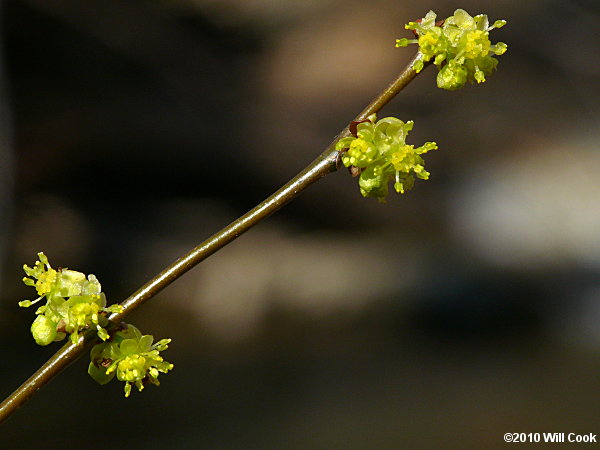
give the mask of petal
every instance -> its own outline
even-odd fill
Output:
[[[153,336],[151,335],[144,335],[140,340],[138,346],[138,353],[143,353],[149,351],[152,345],[153,341]]]
[[[457,9],[454,13],[454,22],[459,28],[464,29],[470,29],[475,27],[475,22],[472,16],[468,14],[465,10],[461,9]]]
[[[345,149],[350,147],[350,145],[355,138],[353,137],[347,137],[340,139],[336,144],[336,150],[340,150]]]
[[[132,354],[137,353],[138,345],[138,340],[134,339],[126,339],[121,342],[120,346],[120,350],[123,355],[128,355]]]
[[[102,367],[98,367],[91,361],[88,370],[88,374],[97,382],[101,385],[107,384],[109,382],[114,378],[114,372],[107,375],[106,373],[106,369]]]

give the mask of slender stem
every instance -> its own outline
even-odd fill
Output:
[[[123,320],[125,316],[144,303],[186,272],[296,197],[301,192],[313,183],[327,174],[338,170],[340,152],[335,150],[335,145],[338,140],[350,134],[347,126],[332,142],[320,156],[280,189],[250,211],[215,234],[170,265],[121,303],[123,312],[112,314],[109,318],[113,326]],[[80,356],[97,341],[95,330],[88,330],[76,344],[67,343],[24,383],[8,397],[0,406],[0,423],[7,419],[14,411],[22,405],[36,392]],[[414,62],[421,54],[417,54],[394,81],[377,96],[355,119],[355,121],[365,120],[371,114],[376,113],[415,78],[416,74],[412,67]]]

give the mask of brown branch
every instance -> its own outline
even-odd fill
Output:
[[[335,145],[340,138],[351,135],[347,126],[332,142],[321,155],[280,189],[250,211],[215,234],[170,265],[121,303],[124,311],[109,316],[112,326],[121,321],[131,312],[200,262],[282,207],[309,186],[327,174],[336,171],[338,167],[340,154],[335,149]],[[14,411],[22,405],[36,392],[80,356],[97,341],[95,330],[88,330],[75,345],[69,341],[24,383],[0,404],[0,423],[7,419]],[[361,121],[382,108],[416,77],[416,72],[412,69],[414,61],[420,56],[419,52],[408,64],[395,80],[378,95],[353,121]]]

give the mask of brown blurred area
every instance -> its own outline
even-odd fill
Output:
[[[600,433],[600,119],[599,6],[592,0],[464,2],[212,0],[98,1],[5,0],[1,3],[0,142],[0,395],[5,398],[59,347],[37,347],[28,332],[34,311],[18,308],[17,302],[33,294],[21,282],[23,262],[31,265],[42,250],[53,264],[97,275],[110,302],[121,301],[169,263],[265,198],[313,159],[331,140],[406,64],[414,49],[394,49],[394,39],[408,35],[402,26],[432,9],[446,17],[459,7],[509,22],[491,37],[509,44],[496,73],[485,84],[447,93],[436,88],[434,69],[427,69],[381,113],[416,122],[408,143],[436,140],[440,148],[425,158],[432,178],[404,196],[390,195],[386,206],[360,196],[355,181],[342,170],[317,183],[295,201],[184,276],[129,318],[145,333],[174,339],[165,357],[176,365],[158,389],[151,387],[124,400],[120,381],[101,387],[85,374],[88,362],[82,358],[24,405],[0,430],[0,441],[8,448],[142,448],[296,448],[301,449],[500,448],[506,432]]]

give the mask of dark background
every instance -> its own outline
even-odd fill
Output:
[[[180,279],[129,318],[146,333],[174,339],[165,357],[176,365],[174,371],[161,377],[162,385],[124,399],[120,381],[101,387],[86,375],[87,358],[82,358],[36,395],[0,428],[0,442],[11,448],[333,448],[502,448],[504,432],[600,433],[600,289],[599,8],[593,1],[428,2],[319,0],[305,1],[245,0],[79,1],[14,0],[2,2],[2,56],[0,76],[0,396],[7,396],[60,346],[36,347],[28,330],[35,311],[18,308],[17,302],[34,294],[21,283],[23,262],[32,265],[42,249],[54,265],[97,274],[111,303],[121,301],[166,265],[262,200],[319,154],[331,140],[404,66],[415,49],[394,49],[395,38],[410,36],[402,26],[432,9],[445,18],[457,7],[509,22],[491,38],[509,43],[496,74],[484,84],[449,93],[435,88],[434,69],[427,69],[381,113],[416,122],[407,142],[418,145],[434,139],[441,149],[426,156],[431,179],[404,196],[390,194],[386,206],[360,196],[355,182],[343,170],[315,184],[298,199]]]

